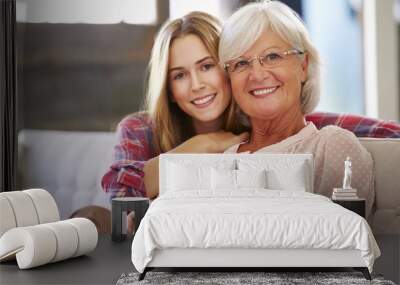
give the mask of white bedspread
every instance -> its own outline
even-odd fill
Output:
[[[245,191],[221,192],[219,197],[203,195],[199,196],[197,191],[187,191],[176,193],[168,193],[154,200],[136,232],[132,245],[132,261],[136,269],[141,273],[152,259],[154,250],[168,248],[278,248],[325,249],[359,249],[367,267],[372,271],[374,260],[381,254],[367,222],[358,215],[334,203],[325,197],[305,192],[283,191],[249,189]]]

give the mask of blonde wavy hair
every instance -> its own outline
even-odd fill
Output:
[[[191,12],[183,17],[166,22],[161,28],[156,37],[152,51],[148,69],[146,87],[145,108],[148,113],[153,124],[154,138],[154,143],[159,152],[164,152],[169,151],[189,138],[195,135],[191,118],[185,113],[171,100],[172,96],[169,89],[168,82],[168,75],[169,53],[172,42],[177,38],[185,36],[190,34],[198,36],[218,64],[218,48],[221,30],[221,24],[218,19],[204,12]],[[232,104],[223,113],[225,123],[229,114],[233,114]]]

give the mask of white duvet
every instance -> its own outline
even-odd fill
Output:
[[[297,248],[306,249],[359,249],[367,267],[372,271],[374,260],[380,255],[380,251],[366,221],[358,215],[334,203],[325,197],[305,192],[249,189],[232,192],[219,192],[219,196],[203,194],[199,196],[198,191],[188,191],[167,193],[153,201],[141,223],[135,235],[132,245],[132,261],[136,269],[141,273],[152,259],[154,250],[168,248],[272,248],[276,249],[285,248],[293,249]]]

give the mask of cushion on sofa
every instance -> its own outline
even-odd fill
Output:
[[[359,138],[362,144],[371,154],[374,160],[375,174],[375,188],[376,192],[375,205],[376,211],[370,222],[375,233],[392,232],[400,233],[400,213],[397,213],[397,210],[400,206],[400,139],[387,139],[365,138]],[[396,229],[395,225],[399,225]]]
[[[51,192],[59,207],[62,219],[68,218],[73,212],[84,206],[95,205],[110,207],[108,199],[102,190],[100,184],[101,178],[111,164],[112,153],[115,142],[115,134],[110,132],[77,132],[30,130],[24,130],[19,133],[19,189],[36,188],[43,188]],[[384,139],[360,138],[361,142],[372,155],[375,162],[376,184],[376,212],[370,221],[374,232],[400,232],[400,213],[397,209],[400,205],[400,139]]]
[[[102,177],[111,164],[113,147],[115,143],[115,134],[110,132],[82,132],[35,130],[21,130],[18,138],[19,142],[18,189],[37,188],[44,188],[52,194],[59,208],[61,219],[66,219],[79,208],[90,205],[96,205],[110,208],[108,198],[101,188],[100,182]]]

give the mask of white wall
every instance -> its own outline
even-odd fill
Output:
[[[370,116],[388,120],[400,121],[400,109],[399,74],[399,46],[398,29],[394,14],[394,0],[364,0],[364,21],[365,75],[366,105],[367,115]]]
[[[194,10],[207,12],[217,17],[222,20],[226,19],[231,15],[232,11],[238,4],[238,0],[199,0],[195,1],[181,0],[169,0],[170,6],[170,18],[173,19],[184,16],[186,14]]]
[[[133,24],[154,24],[157,20],[156,0],[17,0],[17,22],[44,23],[79,23],[102,24],[110,24],[122,22]]]

